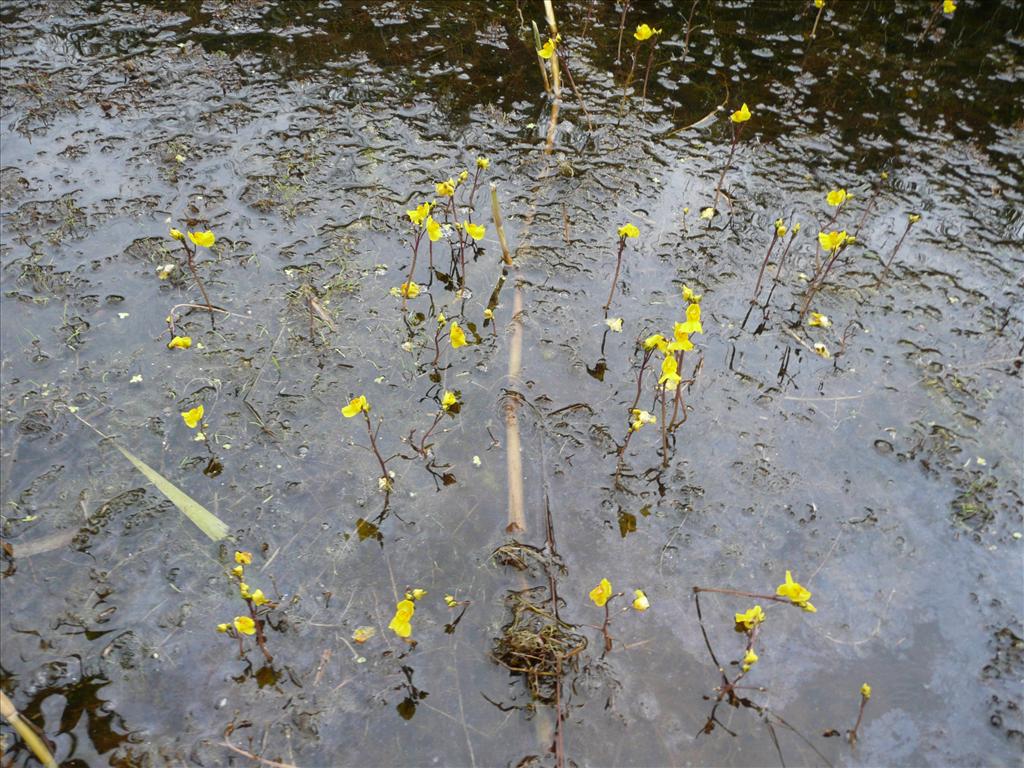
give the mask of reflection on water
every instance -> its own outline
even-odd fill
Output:
[[[1014,2],[960,2],[952,17],[915,2],[826,3],[812,41],[817,9],[805,2],[631,3],[618,62],[621,5],[556,3],[569,76],[550,153],[545,152],[550,112],[532,43],[531,19],[545,28],[541,3],[235,2],[5,4],[3,22],[2,292],[3,690],[47,734],[65,765],[222,762],[233,753],[293,764],[510,764],[556,761],[553,743],[575,764],[894,764],[1015,764],[1023,748],[1021,559],[1022,111],[1019,10]],[[487,236],[467,257],[462,299],[458,252],[420,249],[415,278],[424,287],[406,315],[390,290],[407,279],[412,231],[405,212],[485,154],[517,265],[505,281],[486,193],[475,200]],[[658,425],[636,431],[615,472],[638,379],[634,342],[683,320],[682,285],[702,294],[703,332],[686,362],[685,422],[671,438],[665,469]],[[494,662],[495,643],[514,622],[510,605],[543,607],[522,621],[587,638],[558,695],[565,722],[531,695],[529,677]],[[771,595],[788,569],[814,593],[815,615],[768,603],[748,683],[709,714],[724,683],[709,646],[732,680],[746,644],[733,619],[751,601],[728,594],[704,594],[698,623],[694,584]],[[267,619],[273,667],[250,645],[246,659],[214,628],[241,605],[228,572],[235,545],[256,554],[247,574],[279,604]],[[116,438],[230,525],[234,542],[213,545],[76,415]],[[216,231],[216,245],[197,260],[203,282],[224,318],[180,307],[175,324],[195,345],[168,351],[165,318],[174,305],[202,301],[187,268],[156,274],[178,256],[167,226]],[[518,415],[526,522],[522,569],[491,557],[507,541],[506,414]],[[831,319],[830,328],[798,322],[823,253],[814,246],[820,228],[857,232],[808,308]],[[602,657],[604,613],[586,595],[604,577],[627,596],[644,589],[652,608],[609,616],[613,650]],[[386,506],[364,426],[338,413],[357,394],[367,395],[394,487]],[[778,218],[802,227],[781,266],[774,249],[756,305],[749,302]],[[727,114],[744,102],[751,107],[710,224],[699,213],[712,202],[732,136]],[[640,228],[625,254],[612,312],[621,334],[603,322],[621,224]],[[386,628],[397,600],[419,586],[411,645]],[[469,344],[455,351],[434,339],[440,312],[464,327]],[[662,30],[650,62],[631,34],[642,21]],[[861,683],[873,685],[855,750],[842,737],[856,722]],[[513,319],[522,321],[522,373],[508,376]],[[201,442],[178,415],[201,402],[205,410]],[[424,437],[449,389],[461,405]],[[842,187],[853,196],[837,214],[824,195]],[[378,632],[360,644],[352,632],[369,625]],[[896,249],[911,213],[922,217]],[[509,603],[540,588],[544,600]]]

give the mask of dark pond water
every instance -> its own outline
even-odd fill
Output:
[[[3,3],[1,164],[3,601],[0,686],[49,739],[63,765],[1019,765],[1023,750],[1022,299],[1024,299],[1024,4],[962,0],[951,16],[937,2],[791,2],[765,0],[632,3],[618,60],[620,8],[609,2],[557,2],[562,51],[580,98],[567,81],[550,144],[551,120],[529,23],[545,27],[541,2],[28,2]],[[694,585],[772,595],[787,570],[812,591],[817,614],[763,601],[757,663],[702,734],[723,683],[700,630]],[[701,294],[703,334],[684,359],[686,422],[673,435],[662,467],[657,373],[647,368],[640,405],[659,417],[632,436],[615,479],[641,357],[635,342],[682,320],[684,284]],[[488,228],[468,253],[462,296],[451,247],[421,248],[415,278],[425,289],[407,307],[389,293],[406,279],[414,230],[404,212],[435,195],[435,184],[488,157],[472,219]],[[553,708],[491,657],[499,641],[509,641],[512,609],[555,588],[561,600],[554,625],[543,613],[519,616],[588,640],[584,651],[562,661],[560,729]],[[246,610],[229,571],[236,548],[255,554],[245,572],[276,604],[265,617],[269,664],[251,637],[239,645],[215,629]],[[731,680],[746,640],[732,620],[756,601],[721,593],[702,594],[706,635]],[[198,273],[219,312],[173,310],[190,350],[168,350],[167,315],[179,304],[203,304],[168,227],[216,232],[216,245],[199,250]],[[504,551],[532,565],[525,571],[501,564],[491,553],[509,543],[506,414],[519,418],[526,530]],[[128,449],[227,523],[230,537],[212,543],[117,451]],[[822,253],[818,230],[856,232],[808,307],[832,321],[828,329],[799,322]],[[385,498],[364,423],[339,409],[360,393],[383,421],[378,437],[395,489]],[[778,270],[777,246],[754,306],[749,302],[778,217],[802,225]],[[503,268],[486,185],[495,182],[515,265],[484,316]],[[613,651],[602,656],[602,612],[587,594],[604,576],[626,597],[611,601]],[[745,102],[754,116],[744,125],[711,224],[699,212],[712,204],[733,136],[729,114]],[[428,462],[408,439],[430,428],[444,390],[457,391],[460,413],[443,416]],[[422,588],[409,645],[386,627],[407,588]],[[608,331],[602,310],[614,275],[618,227],[632,221]],[[440,312],[466,329],[470,345],[451,350],[446,332],[435,364],[434,329]],[[631,32],[642,22],[661,28],[644,97],[650,41],[637,47]],[[35,763],[5,724],[1,733],[12,765]],[[874,688],[853,748],[844,734],[855,726],[862,682]],[[520,373],[510,376],[516,317],[522,343]],[[643,614],[622,608],[643,588],[652,607]],[[202,404],[205,426],[184,425],[180,413]],[[835,213],[826,193],[845,188],[854,197]],[[351,638],[359,626],[377,633],[362,645]]]

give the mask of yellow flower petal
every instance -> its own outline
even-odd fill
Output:
[[[234,619],[233,623],[236,630],[241,633],[247,635],[251,635],[255,634],[255,622],[251,617],[245,616],[239,616]]]
[[[376,633],[376,629],[371,626],[362,626],[356,628],[353,632],[351,640],[358,644],[362,644],[372,638]]]
[[[441,401],[442,410],[448,411],[453,406],[458,403],[458,399],[454,392],[449,391],[445,391]]]
[[[433,242],[435,242],[442,238],[443,232],[441,225],[430,216],[428,216],[426,222],[426,227],[429,239]]]
[[[447,180],[436,184],[435,186],[438,196],[454,196],[456,183],[452,177]]]
[[[185,336],[174,336],[167,346],[170,349],[188,349],[192,346],[192,341],[191,337]]]
[[[234,556],[236,563],[243,565],[247,565],[253,563],[253,557],[252,553],[245,551],[235,551]]]
[[[251,594],[250,598],[254,604],[254,605],[259,606],[266,604],[270,602],[265,596],[261,589],[257,589]]]
[[[430,213],[433,204],[430,202],[425,202],[414,208],[416,209],[407,210],[407,214],[411,222],[417,226],[421,225]]]
[[[639,24],[634,33],[634,38],[639,42],[645,41],[653,36],[662,32],[662,29],[655,29],[646,24]]]
[[[639,234],[638,228],[633,223],[627,223],[618,228],[618,236],[621,238],[638,238]]]
[[[483,239],[486,231],[484,226],[475,224],[465,221],[463,224],[465,230],[474,241],[479,241]]]
[[[605,318],[605,323],[610,330],[614,332],[621,333],[623,324],[623,318]]]
[[[808,326],[827,328],[831,327],[832,323],[830,319],[825,315],[811,311]]]

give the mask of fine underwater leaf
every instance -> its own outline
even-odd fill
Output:
[[[148,465],[120,446],[114,446],[162,493],[206,535],[215,542],[222,539],[228,534],[228,526],[216,516]]]

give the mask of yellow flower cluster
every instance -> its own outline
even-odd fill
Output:
[[[694,333],[703,334],[700,302],[702,295],[694,293],[690,287],[683,285],[683,299],[690,302],[685,311],[686,321],[674,323],[673,336],[671,341],[661,334],[654,334],[646,338],[643,343],[644,349],[648,351],[656,349],[666,355],[661,364],[661,373],[658,384],[673,387],[678,386],[682,380],[679,371],[679,362],[674,353],[689,351],[695,348],[689,336]]]
[[[238,582],[240,597],[250,603],[250,613],[255,616],[255,608],[272,603],[266,596],[261,589],[251,590],[249,585],[244,581],[244,567],[252,563],[253,557],[251,552],[243,551],[235,551],[234,558],[236,565],[231,569],[230,573]],[[256,633],[256,624],[253,616],[236,616],[231,624],[223,623],[217,625],[217,631],[221,633],[251,635]]]

